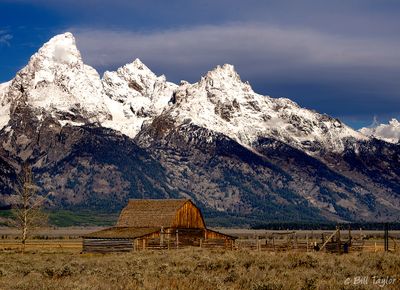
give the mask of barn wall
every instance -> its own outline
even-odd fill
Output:
[[[204,238],[204,229],[174,228],[166,228],[162,234],[159,232],[149,235],[138,238],[134,241],[134,247],[136,250],[149,249],[158,249],[162,248],[166,249],[170,248],[173,249],[181,247],[192,246],[200,246],[200,240]]]
[[[199,246],[200,244],[200,239],[204,239],[204,230],[202,229],[193,229],[182,228],[178,229],[178,246]]]
[[[218,248],[233,249],[235,243],[234,238],[212,230],[197,228],[166,228],[161,231],[157,231],[137,238],[127,239],[117,239],[85,238],[83,241],[83,252],[101,253],[118,252],[128,252],[133,250],[158,249],[175,249],[189,246],[209,248]]]
[[[134,243],[135,249],[139,250],[146,249],[179,248],[189,246],[193,246],[197,247],[202,246],[212,248],[217,247],[230,248],[236,243],[234,238],[212,230],[197,228],[165,228],[162,233],[159,231],[136,239]]]
[[[175,218],[172,224],[172,227],[181,228],[197,228],[204,229],[205,227],[205,223],[202,216],[200,211],[192,202],[188,201],[177,211]]]
[[[207,229],[205,232],[205,235],[206,239],[222,239],[229,240],[233,240],[235,239],[231,237],[221,233]]]
[[[133,245],[132,240],[120,240],[98,239],[84,239],[83,242],[83,252],[98,253],[121,252],[128,252],[132,250],[133,249]]]

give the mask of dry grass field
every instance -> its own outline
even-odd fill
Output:
[[[82,240],[78,237],[98,228],[60,228],[43,230],[36,233],[36,238],[28,241],[25,253],[21,252],[20,243],[16,239],[17,233],[14,229],[0,228],[0,289],[182,289],[346,289],[400,289],[400,251],[390,253],[365,251],[339,255],[320,252],[276,252],[241,249],[232,251],[194,248],[164,251],[152,251],[148,250],[128,253],[98,254],[82,254]],[[232,234],[239,236],[242,242],[254,242],[254,236],[262,237],[272,232],[236,230]],[[382,242],[379,232],[371,232],[369,243]],[[311,233],[298,231],[297,235],[300,240]],[[395,281],[377,280],[386,277],[396,279]],[[398,232],[393,232],[394,237],[398,238]],[[317,232],[316,237],[323,233]]]
[[[400,255],[392,253],[355,253],[343,255],[320,253],[292,253],[288,252],[276,253],[269,252],[212,250],[193,248],[165,251],[145,251],[116,254],[80,254],[80,248],[72,246],[74,241],[57,241],[49,241],[46,247],[32,247],[32,242],[24,254],[13,248],[3,248],[0,252],[0,289],[211,289],[358,289],[382,289],[372,277],[390,277],[398,279],[400,271]],[[400,284],[397,280],[390,285],[386,285],[383,289],[400,289]],[[368,281],[360,280],[366,276]]]

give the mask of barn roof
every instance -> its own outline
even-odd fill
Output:
[[[145,228],[154,227],[171,227],[177,212],[186,202],[190,202],[190,200],[186,199],[132,199],[124,209],[122,210],[116,226],[119,227],[147,227]]]
[[[108,239],[128,239],[137,238],[156,232],[160,230],[161,229],[156,227],[154,228],[141,228],[121,227],[111,227],[113,228],[109,228],[88,234],[88,235],[83,236],[83,238]]]

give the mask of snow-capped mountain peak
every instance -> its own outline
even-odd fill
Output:
[[[113,120],[104,122],[103,125],[120,131],[133,138],[139,131],[144,121],[151,119],[160,114],[167,106],[172,97],[177,85],[167,82],[164,75],[157,76],[145,65],[138,59],[119,68],[114,72],[105,71],[102,81],[105,94],[112,100],[118,103],[111,104],[109,100],[109,108],[111,108]]]
[[[145,121],[150,121],[163,114],[169,114],[178,124],[190,122],[216,132],[222,133],[247,146],[251,146],[261,138],[266,137],[276,138],[298,148],[311,152],[322,149],[334,151],[344,150],[344,138],[366,139],[364,135],[351,129],[336,119],[299,107],[296,103],[284,98],[277,99],[255,93],[248,82],[243,82],[233,66],[229,64],[218,66],[208,72],[196,83],[181,82],[179,86],[166,81],[165,75],[158,76],[138,59],[111,72],[107,70],[101,80],[97,71],[83,62],[74,37],[71,33],[64,33],[51,39],[32,56],[27,66],[21,70],[11,82],[0,87],[0,94],[2,105],[2,111],[8,111],[22,102],[41,112],[50,113],[63,124],[80,120],[80,122],[96,122],[105,127],[113,128],[133,138],[137,135]],[[0,125],[7,123],[9,118],[3,118]]]
[[[175,105],[170,111],[171,116],[182,123],[190,121],[195,124],[226,135],[246,146],[253,146],[259,138],[267,137],[274,138],[311,153],[322,150],[341,152],[344,148],[346,138],[361,139],[367,139],[364,135],[348,127],[338,120],[300,107],[291,100],[284,98],[273,98],[255,93],[249,84],[242,82],[239,75],[232,65],[222,65],[210,71],[195,84],[182,83],[174,95]]]
[[[7,97],[8,93],[8,89],[11,83],[10,81],[0,85],[0,130],[5,126],[6,126],[10,119],[10,102],[8,98]]]
[[[0,101],[2,117],[0,121],[1,128],[5,126],[9,121],[13,110],[20,105],[26,105],[34,110],[39,119],[41,114],[50,114],[62,125],[69,124],[98,123],[103,126],[115,129],[131,137],[135,136],[140,129],[143,122],[161,113],[168,104],[177,86],[166,81],[165,75],[157,76],[144,64],[138,59],[120,68],[115,72],[106,72],[102,80],[95,69],[85,64],[77,47],[75,38],[70,32],[54,36],[38,50],[30,59],[27,65],[19,71],[13,80],[0,86]]]
[[[8,98],[14,103],[14,107],[18,104],[23,103],[56,116],[61,120],[85,119],[90,122],[101,122],[111,118],[109,111],[104,101],[104,97],[102,85],[100,78],[96,70],[89,66],[84,64],[79,51],[76,46],[75,39],[71,33],[66,33],[56,36],[51,39],[40,48],[30,59],[28,65],[19,71],[9,87]]]
[[[233,65],[227,64],[221,65],[223,66],[218,66],[212,70],[206,73],[206,75],[202,77],[198,84],[199,87],[203,87],[207,90],[216,90],[223,91],[227,93],[227,95],[237,95],[238,91],[249,92],[254,92],[248,82],[244,83],[235,69]],[[231,94],[232,91],[236,91],[236,94]]]
[[[31,61],[38,59],[43,61],[44,59],[52,62],[65,64],[69,65],[74,64],[81,64],[82,62],[81,54],[80,53],[76,46],[76,41],[72,33],[67,32],[63,34],[58,35],[52,38],[45,44],[39,49],[38,53],[34,55],[31,59]]]
[[[119,68],[115,72],[105,71],[103,78],[103,83],[106,94],[111,98],[121,101],[130,97],[137,97],[141,96],[153,99],[158,97],[158,93],[168,86],[171,86],[171,83],[167,83],[164,74],[158,77],[144,64],[139,59],[135,59],[132,63],[127,64]],[[177,86],[173,85],[174,89]]]
[[[165,76],[156,74],[138,59],[113,71],[105,71],[102,80],[94,68],[84,64],[72,33],[55,36],[34,54],[27,65],[9,82],[0,84],[0,199],[0,206],[9,205],[9,195],[15,192],[15,179],[23,161],[29,161],[35,170],[42,194],[50,194],[49,205],[83,208],[116,209],[129,197],[167,198],[182,194],[195,199],[209,209],[244,217],[256,214],[260,217],[279,219],[288,216],[313,220],[320,218],[342,221],[376,220],[383,221],[398,220],[400,213],[398,158],[400,147],[375,140],[351,129],[338,119],[303,108],[287,98],[274,98],[255,93],[248,82],[243,82],[233,66],[226,64],[209,71],[195,83],[183,81],[178,85],[168,82]],[[388,124],[378,126],[371,135],[387,137],[399,136],[400,122],[393,120]]]
[[[141,75],[146,75],[153,78],[158,77],[138,58],[136,58],[133,62],[124,66],[124,68],[128,70],[132,75],[134,74],[138,74],[139,71],[142,71]]]
[[[225,64],[221,66],[219,65],[213,69],[207,72],[205,76],[201,79],[203,80],[207,80],[208,81],[210,85],[212,85],[216,87],[223,85],[223,86],[228,85],[237,85],[241,84],[241,80],[239,75],[232,64]],[[217,82],[214,85],[213,81]],[[225,81],[223,82],[220,81]]]

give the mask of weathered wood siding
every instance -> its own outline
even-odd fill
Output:
[[[157,231],[137,238],[127,239],[119,239],[85,238],[83,241],[83,252],[101,253],[116,252],[126,252],[134,250],[143,250],[150,249],[154,250],[161,249],[177,249],[191,246],[196,247],[233,249],[235,244],[235,239],[231,237],[218,232],[202,228],[164,228]]]
[[[88,253],[88,252],[95,253],[100,253],[121,252],[128,252],[133,250],[133,245],[132,240],[121,240],[99,239],[84,239],[83,242],[83,252]]]
[[[234,238],[229,236],[212,230],[206,229],[205,232],[205,239],[221,239],[230,240],[234,240]]]
[[[202,215],[200,211],[191,201],[187,201],[177,212],[174,220],[172,224],[172,227],[179,228],[193,228],[204,229],[205,227],[205,223],[203,219]]]
[[[159,232],[139,238],[135,240],[135,249],[139,250],[146,249],[173,249],[185,247],[190,246],[200,246],[200,240],[204,238],[204,229],[178,228],[180,229],[172,228],[166,228],[163,233]]]
[[[178,229],[178,245],[179,247],[190,246],[200,246],[200,239],[202,239],[204,235],[204,230],[202,229],[185,228],[183,228]]]

